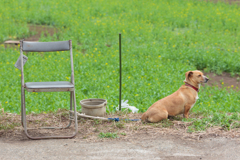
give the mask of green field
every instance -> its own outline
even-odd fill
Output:
[[[192,0],[151,0],[147,1],[141,0],[118,0],[114,1],[110,0],[71,0],[55,0],[47,1],[37,0],[33,1],[27,0],[0,0],[0,42],[10,39],[19,39],[35,34],[29,31],[28,24],[49,25],[58,29],[57,33],[52,36],[42,34],[40,41],[73,40],[77,107],[80,111],[79,101],[88,98],[102,98],[107,99],[110,110],[114,111],[118,103],[119,75],[118,34],[122,32],[122,52],[123,80],[122,99],[129,100],[129,104],[138,107],[142,113],[154,102],[176,91],[183,83],[185,71],[198,69],[218,73],[225,71],[236,74],[240,73],[240,6],[221,3],[214,3]],[[59,52],[39,54],[27,53],[29,59],[25,66],[25,81],[36,81],[69,80],[70,74],[70,63],[68,53]],[[0,104],[5,111],[19,113],[20,109],[20,70],[13,67],[20,53],[17,49],[5,49],[4,45],[0,45],[0,54],[1,58],[0,65],[0,91],[1,95]],[[240,97],[237,91],[206,86],[201,88],[199,94],[200,98],[195,105],[192,112],[203,112],[220,117],[228,117],[227,112],[237,113],[240,109],[239,103]],[[54,111],[59,107],[68,108],[68,100],[69,94],[63,93],[26,93],[28,112]],[[234,113],[235,119],[239,119],[239,115]]]

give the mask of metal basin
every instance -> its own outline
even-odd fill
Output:
[[[107,100],[103,99],[85,99],[80,101],[80,105],[82,106],[82,113],[86,113],[84,114],[92,116],[97,116],[104,117],[106,113],[106,110]]]

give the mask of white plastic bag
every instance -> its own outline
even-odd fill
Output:
[[[131,110],[133,114],[134,113],[137,113],[139,109],[138,110],[135,106],[131,106],[128,104],[128,100],[124,101],[123,99],[121,102],[121,108],[126,108]],[[116,110],[119,111],[119,106],[118,107],[117,105]]]

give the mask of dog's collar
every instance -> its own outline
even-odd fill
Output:
[[[185,83],[185,86],[188,86],[192,88],[198,92],[199,92],[199,89],[187,83]]]

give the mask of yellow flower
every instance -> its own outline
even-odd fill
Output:
[[[129,76],[128,78],[130,79],[132,77]]]
[[[108,65],[108,63],[105,64]]]
[[[109,88],[109,86],[106,87]]]
[[[7,103],[8,103],[8,101],[4,102]]]
[[[225,82],[222,82],[222,86],[224,83]]]

